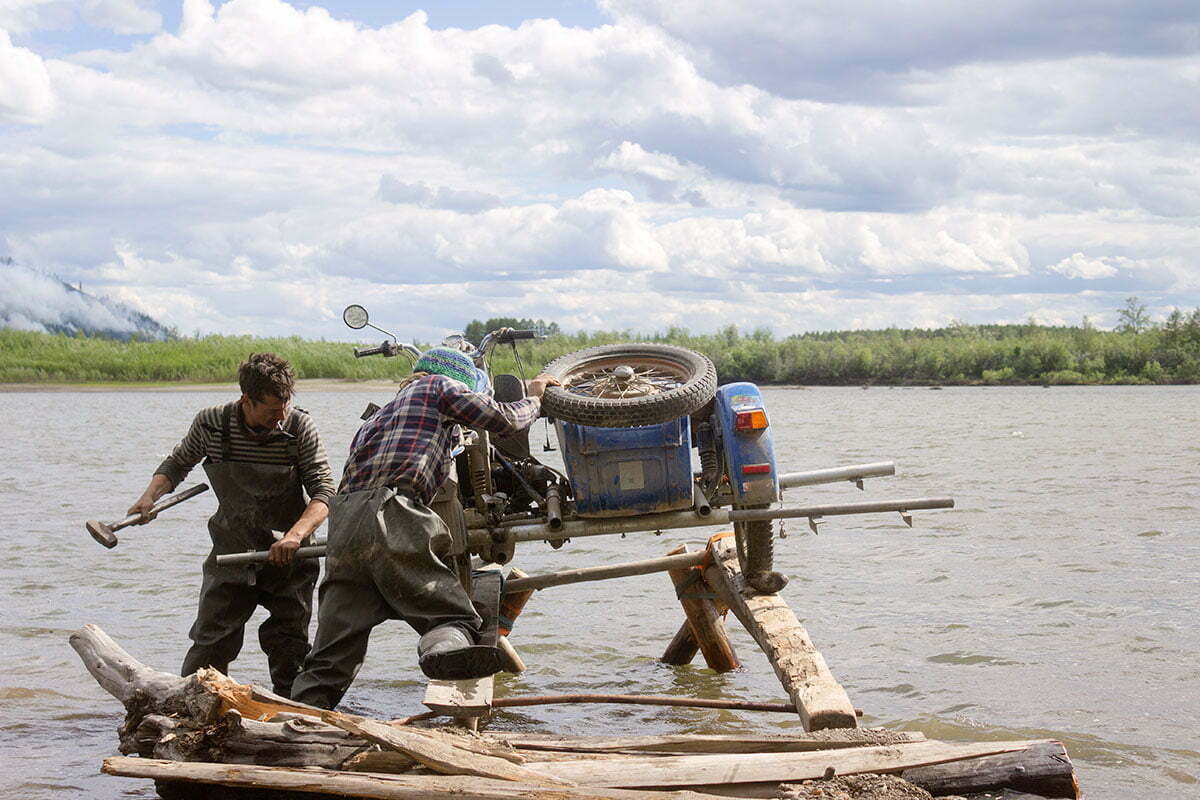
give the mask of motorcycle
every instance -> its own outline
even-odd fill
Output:
[[[790,508],[776,507],[785,488],[847,479],[861,487],[863,478],[894,474],[894,464],[888,462],[782,475],[777,469],[769,417],[760,388],[746,381],[719,386],[713,362],[697,352],[670,345],[637,343],[591,347],[561,356],[541,370],[561,383],[547,388],[541,402],[544,415],[553,420],[566,472],[545,465],[531,454],[528,432],[496,439],[483,430],[464,431],[455,467],[433,506],[450,527],[452,543],[448,553],[465,585],[469,584],[471,555],[496,565],[510,562],[519,543],[543,540],[558,549],[573,537],[729,524],[733,525],[739,562],[747,583],[757,592],[772,593],[782,590],[788,578],[774,569],[772,521],[787,518],[807,518],[814,532],[817,520],[828,515],[898,511],[911,526],[911,510],[954,506],[949,497]],[[458,333],[441,342],[470,356],[478,371],[477,389],[504,403],[524,398],[524,379],[513,374],[491,374],[488,360],[495,348],[537,338],[536,331],[503,328],[487,333],[477,346]],[[351,329],[373,328],[389,336],[379,346],[354,349],[355,357],[405,355],[415,362],[421,351],[371,323],[363,305],[350,305],[342,318]],[[700,472],[693,472],[692,448],[697,451]]]

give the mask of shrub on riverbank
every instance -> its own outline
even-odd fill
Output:
[[[1033,325],[957,325],[942,329],[888,330],[812,333],[776,339],[767,331],[744,333],[732,327],[710,334],[693,334],[677,327],[645,337],[628,332],[561,334],[517,347],[522,370],[509,347],[498,348],[493,357],[494,370],[532,375],[544,364],[562,354],[588,346],[634,340],[678,344],[704,353],[714,360],[721,382],[744,380],[768,383],[844,385],[938,384],[942,385],[1200,383],[1200,311],[1147,331],[1108,332],[1089,327],[1056,327]],[[353,358],[350,343],[300,339],[216,336],[148,342],[65,336],[0,329],[0,382],[43,382],[58,383],[231,382],[238,364],[252,351],[274,351],[291,360],[301,378],[364,380],[397,378],[409,370],[406,358]]]

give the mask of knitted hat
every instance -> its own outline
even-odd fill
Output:
[[[425,372],[442,375],[461,382],[474,392],[476,385],[476,368],[471,358],[463,352],[446,347],[439,347],[430,348],[423,354],[413,367],[413,372]]]

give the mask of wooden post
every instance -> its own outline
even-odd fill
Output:
[[[707,583],[714,588],[763,650],[793,702],[806,730],[857,727],[856,712],[845,691],[832,676],[825,661],[794,614],[778,594],[747,594],[745,582],[739,568],[733,534],[719,534],[708,541],[713,562],[703,570]]]
[[[676,666],[683,666],[691,663],[699,650],[699,646],[691,630],[690,622],[685,618],[665,650],[660,660],[663,663]]]
[[[685,567],[667,570],[686,616],[686,624],[698,649],[703,653],[707,666],[717,672],[729,672],[738,668],[740,663],[728,638],[721,613],[713,598],[704,596],[712,593],[705,581],[701,570],[695,567]],[[687,642],[676,643],[680,637],[677,633],[661,659],[666,663],[677,663],[687,649]],[[687,547],[684,543],[667,554],[671,556],[688,553]]]

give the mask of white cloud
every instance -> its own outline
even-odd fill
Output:
[[[1092,280],[1111,277],[1118,274],[1118,269],[1108,263],[1103,259],[1090,259],[1080,252],[1076,252],[1070,257],[1050,266],[1049,269],[1066,277],[1075,279]]]
[[[162,16],[156,12],[143,8],[144,4],[135,0],[83,0],[81,13],[85,21],[95,26],[111,30],[115,33],[124,35],[145,34],[154,33],[162,28]]]
[[[44,120],[55,108],[55,96],[45,64],[37,54],[27,49],[14,46],[8,33],[0,29],[0,121],[35,123]]]

